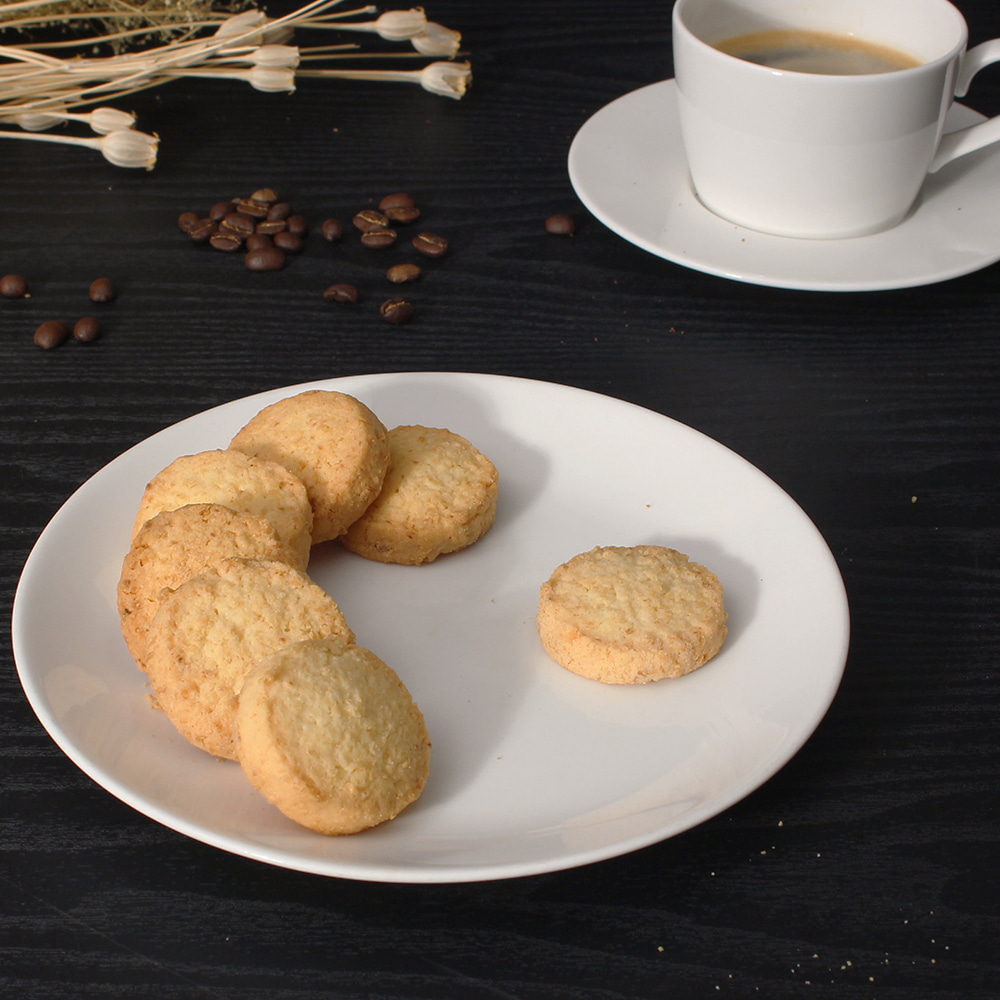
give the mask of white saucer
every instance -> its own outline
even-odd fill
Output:
[[[616,100],[593,115],[578,132],[570,148],[568,163],[571,182],[585,207],[609,229],[648,252],[684,266],[723,277],[766,286],[827,291],[880,290],[930,284],[976,271],[1000,259],[1000,146],[996,145],[958,159],[929,178],[917,204],[907,219],[890,231],[854,239],[818,241],[769,236],[728,223],[702,206],[691,188],[680,138],[674,80],[668,80],[641,88]],[[955,104],[946,123],[949,131],[983,120],[980,114]]]

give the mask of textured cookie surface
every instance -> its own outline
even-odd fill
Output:
[[[123,637],[134,659],[145,670],[144,652],[149,625],[158,607],[162,590],[175,588],[188,579],[230,557],[239,557],[282,561],[294,566],[299,564],[299,555],[279,539],[276,529],[267,519],[245,512],[236,512],[217,503],[189,505],[154,515],[140,528],[124,560],[117,590],[117,599]]]
[[[305,484],[313,512],[313,543],[339,537],[365,510],[380,491],[389,463],[389,452],[385,427],[370,409],[352,396],[334,391],[311,390],[281,400],[261,410],[235,436],[229,447],[256,457],[278,462]]]
[[[149,518],[162,511],[175,509],[194,503],[216,503],[239,512],[248,512],[264,518],[273,524],[280,539],[299,556],[299,568],[305,569],[308,564],[312,531],[312,514],[305,486],[282,465],[250,456],[238,451],[217,449],[179,457],[149,481],[141,500],[133,531],[133,538]]]
[[[442,554],[456,551],[477,541],[491,526],[495,518],[499,477],[493,463],[464,438],[448,430],[407,425],[389,430],[390,465],[381,492],[362,516],[353,523],[341,540],[352,551],[374,560],[411,565],[430,562]]]
[[[714,574],[677,551],[666,547],[645,545],[630,547],[600,547],[579,555],[558,567],[541,589],[538,612],[538,630],[544,648],[555,661],[575,673],[607,683],[628,684],[677,677],[699,668],[718,653],[726,637],[727,629],[722,586]]]
[[[306,827],[327,835],[355,833],[394,818],[421,794],[429,772],[430,744],[423,716],[397,674],[371,651],[332,638],[292,645],[265,660],[248,676],[240,695],[237,719],[241,765],[253,785],[286,816]]]
[[[335,601],[301,572],[283,563],[231,558],[189,580],[164,596],[149,628],[146,650],[146,669],[158,703],[187,741],[217,756],[236,759],[234,732],[238,696],[246,676],[261,660],[293,642],[333,635],[352,642],[354,637]]]

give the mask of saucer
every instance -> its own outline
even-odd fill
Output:
[[[659,257],[696,270],[739,281],[782,288],[830,291],[868,291],[928,285],[982,269],[1000,258],[1000,146],[995,145],[960,158],[929,177],[911,214],[892,230],[863,237],[834,240],[806,240],[767,235],[735,225],[713,214],[697,200],[689,179],[680,136],[674,80],[648,85],[617,99],[593,115],[580,129],[570,147],[568,165],[571,182],[583,204],[596,218],[622,238]],[[984,119],[963,105],[953,105],[945,125],[949,132]]]

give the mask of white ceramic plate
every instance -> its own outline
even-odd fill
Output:
[[[163,430],[121,455],[76,491],[43,531],[25,566],[14,602],[13,644],[22,685],[39,719],[65,753],[101,786],[139,811],[179,832],[233,853],[291,869],[363,880],[406,882],[476,881],[552,871],[612,857],[668,838],[721,812],[761,785],[796,753],[823,717],[842,677],[848,641],[848,612],[842,580],[828,547],[803,511],[766,476],[728,449],[668,417],[607,397],[554,384],[477,374],[411,373],[351,377],[280,389],[221,405]],[[405,422],[448,427],[472,440],[499,467],[502,494],[496,525],[477,545],[420,568],[370,563],[330,542],[316,549],[309,573],[336,598],[361,642],[397,669],[425,714],[434,745],[431,776],[421,799],[392,822],[353,837],[325,838],[290,823],[253,791],[236,763],[219,761],[188,745],[149,703],[147,686],[120,639],[115,604],[117,578],[144,483],[177,456],[227,445],[233,434],[264,405],[307,388],[337,389],[359,397],[390,427]],[[719,657],[689,677],[633,688],[605,686],[566,672],[544,655],[534,626],[538,588],[559,563],[596,545],[667,544],[714,569],[726,588],[731,631]]]
[[[624,239],[658,256],[684,266],[718,276],[767,286],[826,291],[869,291],[930,284],[976,271],[1000,259],[1000,144],[968,155],[930,176],[911,214],[893,230],[865,237],[840,240],[800,240],[767,235],[729,223],[704,208],[691,187],[680,136],[674,80],[668,80],[631,92],[601,109],[582,126],[571,145],[568,162],[570,179],[582,202],[595,217]],[[955,129],[982,120],[982,116],[957,104],[950,111],[946,128]]]

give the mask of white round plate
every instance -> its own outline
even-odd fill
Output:
[[[671,79],[638,89],[610,103],[591,117],[573,138],[568,159],[570,179],[581,201],[596,218],[621,237],[655,255],[684,266],[718,276],[766,286],[825,291],[871,291],[930,284],[979,270],[1000,258],[1000,144],[968,155],[929,176],[911,214],[894,229],[866,237],[838,240],[801,240],[767,235],[729,223],[703,207],[691,187],[680,136],[675,83]],[[955,129],[982,120],[982,116],[957,104],[950,111],[946,128]]]
[[[349,377],[278,389],[213,408],[161,431],[119,456],[76,491],[46,526],[24,567],[13,607],[13,647],[22,684],[35,713],[61,749],[96,782],[140,812],[192,838],[248,858],[322,875],[391,882],[477,881],[559,870],[619,855],[673,836],[721,812],[761,785],[795,754],[822,719],[841,680],[848,643],[848,611],[841,575],[825,542],[802,510],[766,476],[726,447],[664,416],[605,396],[549,383],[480,374],[407,373]],[[263,406],[309,387],[344,391],[366,402],[389,427],[406,422],[448,427],[473,441],[499,468],[502,493],[495,527],[476,545],[420,568],[371,563],[329,542],[315,550],[309,574],[335,597],[359,639],[397,670],[423,710],[433,742],[431,775],[422,797],[394,821],[350,837],[323,837],[289,822],[252,789],[236,763],[219,761],[187,744],[149,701],[149,689],[120,639],[115,600],[116,582],[144,485],[179,455],[226,446],[235,432]],[[731,633],[722,652],[705,667],[682,679],[620,689],[591,681],[562,670],[542,651],[534,625],[538,589],[558,564],[595,545],[669,544],[715,570],[726,588]]]

